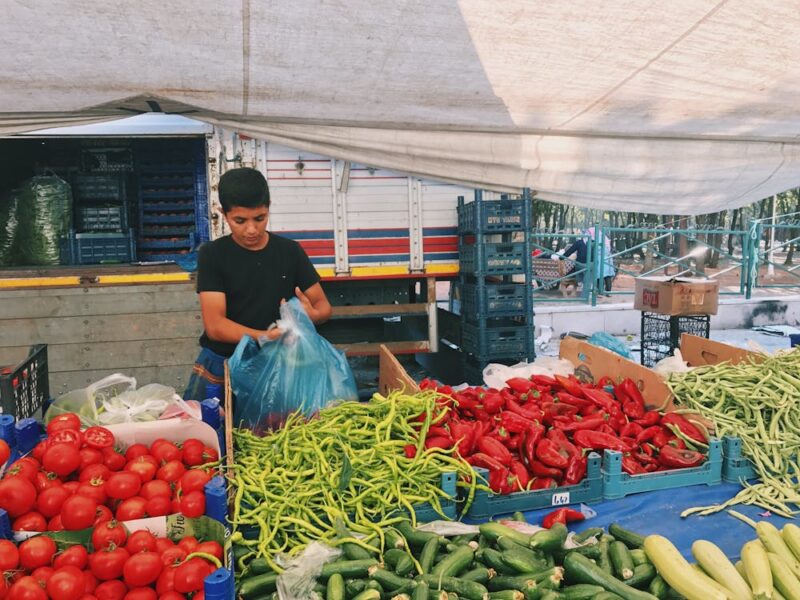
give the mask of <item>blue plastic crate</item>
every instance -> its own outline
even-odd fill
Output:
[[[70,232],[68,236],[62,239],[61,246],[61,263],[77,265],[109,263],[122,263],[135,261],[136,255],[136,241],[131,229],[126,233],[78,233]]]
[[[194,214],[163,214],[165,215],[157,214],[143,214],[142,219],[142,224],[167,224],[194,225]]]
[[[587,474],[583,481],[575,485],[547,489],[518,492],[506,495],[501,495],[477,490],[472,504],[467,511],[465,517],[471,520],[484,520],[518,511],[522,512],[556,506],[562,506],[579,503],[594,503],[603,500],[603,483],[601,475],[601,457],[595,452],[589,454],[588,461]],[[477,473],[486,478],[488,473],[485,469],[475,468]],[[462,500],[466,498],[467,490],[462,490]]]
[[[459,204],[457,208],[458,224],[459,233],[491,233],[523,231],[527,222],[525,211],[527,204],[524,200],[506,200],[491,200]]]
[[[119,173],[102,173],[84,174],[80,173],[73,176],[71,185],[73,196],[77,202],[89,200],[116,201],[122,202],[125,198],[125,178]]]
[[[461,314],[472,319],[480,319],[509,316],[526,315],[532,312],[532,289],[524,283],[486,283],[481,294],[479,285],[471,283],[464,283],[461,287]]]
[[[142,205],[142,209],[145,213],[173,211],[194,211],[194,206],[193,199],[189,198],[189,199],[176,202],[158,201]]]
[[[697,485],[701,484],[714,485],[721,483],[722,479],[722,444],[719,440],[713,439],[709,441],[708,459],[699,467],[679,469],[636,475],[630,475],[622,471],[622,453],[606,450],[604,453],[602,470],[603,476],[603,494],[606,499],[618,499],[636,493]]]
[[[722,442],[723,446],[722,450],[723,454],[722,477],[723,481],[737,483],[743,480],[747,480],[754,479],[758,477],[751,460],[743,456],[741,452],[741,441],[738,437],[730,436],[725,436]]]
[[[149,239],[150,236],[141,238],[140,237],[138,246],[140,251],[155,249],[157,250],[162,249],[170,250],[173,249],[191,249],[194,244],[194,237],[190,235],[178,240],[162,239]]]
[[[530,351],[533,344],[533,323],[521,323],[513,321],[502,321],[498,322],[482,322],[475,324],[467,322],[462,323],[461,350],[477,357],[512,356],[526,356]]]
[[[457,499],[456,473],[450,472],[442,473],[441,480],[441,489],[452,499],[448,500],[443,498],[440,501],[442,512],[449,519],[455,520],[457,516],[456,498]],[[420,523],[438,520],[442,520],[443,516],[432,507],[430,503],[413,505],[415,511],[416,519]]]
[[[462,273],[482,275],[509,275],[525,273],[527,262],[525,252],[526,243],[522,242],[510,242],[508,243],[491,243],[462,245],[460,249],[460,269]]]
[[[108,205],[104,206],[80,206],[77,208],[78,228],[83,231],[97,231],[120,230],[127,228],[127,217],[124,205]]]

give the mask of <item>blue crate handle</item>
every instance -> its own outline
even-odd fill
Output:
[[[224,431],[224,427],[221,420],[220,411],[220,401],[215,398],[210,398],[201,402],[201,413],[202,421],[212,427],[217,433],[220,449],[220,458],[226,455],[226,447]]]
[[[3,414],[0,417],[0,439],[4,440],[8,444],[10,448],[14,448],[16,444],[15,425],[15,419],[13,415]]]
[[[235,596],[234,579],[231,570],[224,568],[219,568],[204,579],[204,593],[206,600],[233,600]]]
[[[210,517],[224,524],[227,524],[227,499],[226,486],[224,478],[220,476],[215,476],[205,485],[206,505],[206,516]]]
[[[32,450],[39,442],[41,437],[42,431],[40,424],[34,418],[26,418],[17,422],[16,427],[16,432],[17,450],[21,455],[26,454]]]
[[[0,539],[12,539],[12,535],[11,522],[8,514],[4,509],[0,509]]]

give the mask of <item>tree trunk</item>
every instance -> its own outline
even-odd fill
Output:
[[[732,213],[731,224],[730,230],[735,232],[738,225],[738,221],[741,213],[741,209],[734,209]],[[728,254],[733,255],[735,248],[735,240],[736,234],[730,233],[732,234],[728,234],[727,247],[728,245]]]

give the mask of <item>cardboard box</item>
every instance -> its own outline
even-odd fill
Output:
[[[419,391],[418,385],[409,375],[397,359],[385,345],[381,344],[379,350],[379,381],[378,392],[384,396],[392,390],[403,389],[409,393],[415,393]]]
[[[653,277],[636,277],[634,308],[642,311],[651,312],[673,316],[686,315],[715,315],[718,310],[719,282],[715,280],[691,278]]]

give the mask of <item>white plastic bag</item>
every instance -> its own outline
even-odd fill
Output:
[[[313,590],[324,564],[333,561],[341,555],[341,550],[331,547],[319,542],[311,542],[299,557],[289,558],[285,555],[278,555],[277,560],[278,564],[286,569],[279,576],[277,582],[277,589],[280,600],[316,600],[320,598]]]
[[[675,349],[673,356],[670,356],[661,360],[653,367],[653,371],[659,375],[662,379],[667,380],[672,373],[684,373],[690,371],[691,369],[683,358],[679,349]]]
[[[100,424],[98,407],[104,401],[136,388],[136,379],[116,373],[91,384],[85,388],[70,391],[58,397],[48,409],[45,415],[45,423],[58,415],[71,412],[78,414],[81,419],[83,425],[87,427]]]
[[[529,378],[534,375],[545,375],[551,377],[556,374],[566,376],[574,373],[574,365],[567,360],[554,357],[543,356],[538,358],[532,363],[520,363],[510,366],[494,363],[488,364],[483,371],[484,384],[488,387],[499,389],[504,388],[507,380],[516,377]]]

